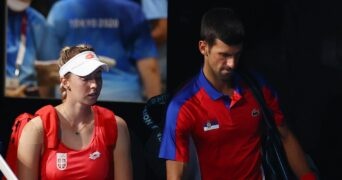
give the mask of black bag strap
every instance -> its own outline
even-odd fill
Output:
[[[239,74],[247,85],[248,85],[252,92],[254,96],[258,102],[262,109],[263,121],[266,129],[270,130],[276,134],[277,134],[277,140],[279,140],[278,142],[282,144],[281,138],[274,121],[273,116],[271,111],[268,107],[264,99],[264,97],[261,89],[258,82],[254,79],[250,73],[240,71]]]
[[[144,153],[145,158],[147,163],[146,164],[151,171],[148,175],[147,179],[163,180],[166,179],[166,164],[164,159],[158,157],[159,149],[161,142],[163,128],[165,121],[165,115],[170,98],[170,96],[167,92],[162,94],[158,95],[151,98],[147,101],[142,111],[142,118],[143,122],[150,131],[151,132],[145,144]]]
[[[259,85],[248,71],[239,71],[238,73],[245,82],[251,89],[253,93],[253,94],[259,103],[262,108],[263,117],[264,123],[268,131],[268,133],[273,133],[274,137],[274,139],[278,145],[282,149],[276,148],[278,150],[283,150],[283,147],[280,135],[278,130],[273,119],[273,117],[264,99],[262,91]],[[308,162],[310,167],[315,173],[318,180],[320,179],[320,173],[315,163],[312,159],[307,153],[306,155],[306,159]],[[284,167],[284,168],[282,172],[285,175],[282,177],[287,177],[285,173],[290,172],[288,165],[287,167],[284,162],[288,159],[284,159],[280,162],[285,164],[281,166]],[[283,156],[279,156],[280,159]]]
[[[280,166],[282,171],[277,173],[282,173],[282,177],[284,177],[284,179],[290,179],[289,175],[291,171],[288,166],[287,161],[287,159],[282,155],[284,155],[284,151],[282,142],[281,137],[277,128],[271,111],[268,107],[264,99],[264,97],[261,89],[258,82],[248,73],[250,72],[243,71],[245,72],[239,71],[238,73],[251,90],[254,96],[258,102],[262,109],[261,111],[263,116],[263,122],[264,126],[263,127],[265,132],[263,133],[267,133],[272,134],[272,140],[276,143],[277,147],[273,147],[276,153],[279,160]]]
[[[151,110],[153,107],[160,106],[165,106],[168,104],[170,97],[171,96],[167,93],[163,93],[161,94],[160,94],[150,98],[146,103],[143,110],[143,120],[144,124],[151,130],[154,131],[158,132],[157,133],[156,137],[158,142],[161,142],[162,132],[162,130],[159,124],[159,122],[158,124],[154,118],[153,120],[153,115],[151,114]],[[160,123],[164,123],[164,119],[160,120],[163,121]],[[166,109],[165,107],[164,110]]]

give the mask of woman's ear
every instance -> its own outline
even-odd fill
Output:
[[[62,77],[60,78],[61,86],[65,89],[70,89],[69,81],[64,77]]]

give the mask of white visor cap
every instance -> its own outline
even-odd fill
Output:
[[[79,54],[78,54],[72,58],[67,62],[60,68],[59,73],[60,77],[64,77],[68,72],[70,72],[78,76],[86,76],[90,74],[100,67],[104,70],[108,71],[108,65],[100,61],[94,52],[90,51],[85,51]]]

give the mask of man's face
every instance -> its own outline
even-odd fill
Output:
[[[31,3],[32,0],[18,0],[18,1],[27,3]]]
[[[210,72],[216,77],[214,78],[219,78],[220,80],[224,80],[228,79],[231,75],[233,71],[237,66],[240,56],[242,49],[242,44],[238,45],[233,45],[231,46],[225,43],[218,39],[217,39],[212,47],[209,47],[207,43],[203,41],[202,43],[203,47],[201,49],[201,43],[200,41],[200,46],[201,52],[204,56],[204,70],[208,72]]]
[[[29,7],[32,1],[33,0],[7,0],[7,6],[12,10],[16,12],[20,12],[25,10],[28,6]]]

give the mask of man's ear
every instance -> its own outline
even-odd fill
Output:
[[[199,48],[199,49],[202,55],[207,56],[208,56],[208,46],[207,42],[206,42],[202,40],[200,41],[199,42],[199,46],[198,44]]]

